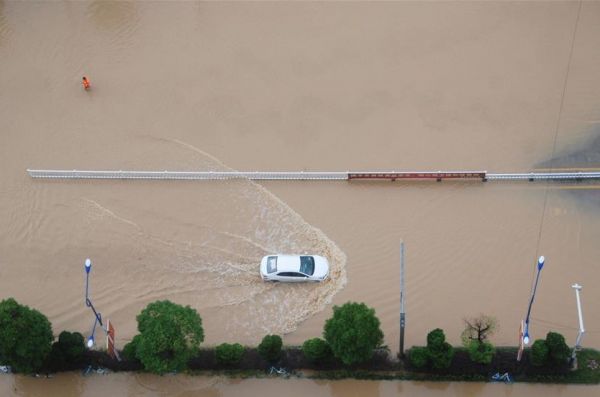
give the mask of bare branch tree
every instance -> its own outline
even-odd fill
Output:
[[[480,345],[487,341],[490,336],[493,335],[497,328],[497,321],[494,317],[481,314],[479,316],[470,318],[464,318],[465,328],[461,335],[462,343],[466,346],[472,341],[477,341]]]

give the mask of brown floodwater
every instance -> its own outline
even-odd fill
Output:
[[[112,395],[143,396],[177,396],[220,397],[246,395],[259,395],[267,397],[291,396],[372,397],[396,396],[400,394],[431,397],[442,396],[478,396],[495,397],[518,396],[566,396],[591,397],[597,395],[598,386],[564,385],[469,383],[457,382],[453,383],[439,382],[385,381],[381,382],[352,380],[332,381],[301,379],[230,379],[222,377],[187,376],[183,375],[169,376],[156,376],[144,374],[125,374],[95,375],[84,377],[78,374],[64,373],[50,379],[19,376],[9,377],[0,377],[0,395],[5,396],[52,397],[71,397],[84,396],[88,397]]]
[[[537,166],[597,168],[600,108],[600,2],[207,3],[185,2],[0,2],[0,299],[12,297],[45,313],[57,335],[63,328],[88,334],[93,320],[84,303],[84,258],[93,258],[91,295],[94,305],[116,325],[119,347],[135,336],[135,315],[152,300],[167,299],[196,308],[202,317],[208,345],[236,341],[254,345],[267,333],[281,333],[289,345],[320,335],[334,305],[357,300],[375,308],[391,351],[399,349],[399,241],[406,244],[407,346],[424,344],[427,331],[441,326],[451,343],[459,343],[463,317],[485,313],[496,317],[500,326],[491,341],[499,345],[516,345],[519,320],[525,317],[538,254],[547,258],[534,304],[530,330],[533,338],[544,337],[549,330],[560,331],[572,346],[578,329],[573,282],[581,283],[586,330],[584,346],[600,347],[600,318],[595,311],[600,299],[600,208],[597,201],[581,199],[600,194],[595,185],[557,185],[489,182],[397,183],[198,181],[47,181],[29,179],[25,169],[246,170],[424,170],[485,169],[491,172],[530,171]],[[233,394],[243,386],[263,392],[311,387],[316,395],[346,395],[364,387],[364,393],[461,394],[526,393],[530,395],[581,393],[575,386],[561,387],[402,383],[394,382],[284,382],[215,380],[112,375],[100,382],[116,393],[184,395],[200,389],[210,395]],[[275,253],[318,253],[331,259],[332,279],[318,285],[265,285],[258,276],[258,262],[263,255]],[[50,380],[5,376],[0,386],[30,396],[55,386],[56,395],[100,393],[99,381],[67,374]],[[84,92],[80,82],[83,75],[89,76],[93,89]],[[563,156],[579,163],[551,160]]]

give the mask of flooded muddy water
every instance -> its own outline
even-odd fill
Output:
[[[578,396],[582,397],[595,396],[598,388],[593,386],[516,384],[507,385],[502,384],[426,382],[359,381],[355,380],[331,381],[300,379],[230,379],[219,377],[187,376],[157,376],[141,374],[124,374],[98,375],[83,377],[78,374],[64,373],[50,379],[38,379],[20,376],[5,378],[0,377],[0,393],[5,396],[52,397],[105,396],[107,392],[121,395],[136,396],[176,396],[221,397],[245,395],[261,395],[266,397],[289,396],[303,396],[360,397],[365,396],[378,397],[395,396],[402,394],[413,396],[475,396],[498,397],[517,395]]]
[[[538,339],[551,330],[562,332],[571,346],[578,331],[573,282],[581,283],[587,333],[583,345],[600,347],[600,317],[595,314],[600,298],[600,212],[597,185],[458,182],[429,183],[190,181],[46,181],[29,179],[25,169],[244,170],[487,170],[491,172],[526,172],[537,168],[599,168],[600,78],[600,2],[203,3],[189,2],[0,2],[0,299],[12,297],[47,314],[57,335],[63,328],[88,334],[92,319],[84,304],[84,258],[93,259],[91,294],[96,307],[115,324],[120,347],[136,334],[135,316],[152,300],[167,299],[197,308],[203,320],[207,345],[236,341],[253,345],[267,333],[281,333],[289,345],[320,335],[333,305],[357,300],[375,308],[391,351],[399,349],[399,241],[406,244],[407,346],[424,344],[427,331],[441,326],[451,343],[458,343],[464,317],[483,313],[497,317],[500,328],[491,341],[499,345],[516,345],[519,321],[525,316],[537,255],[547,256],[532,314],[531,335]],[[258,276],[258,260],[268,253],[314,253],[329,257],[333,276],[321,285],[265,285]],[[94,395],[95,381],[66,375],[50,380],[2,376],[0,386],[33,396],[55,381],[57,395]],[[371,394],[386,395],[406,390],[421,395],[506,393],[489,385],[362,382]],[[190,380],[191,387],[169,389],[169,382],[189,382],[180,377],[153,379],[157,389],[143,389],[144,375],[110,375],[110,389],[140,394],[188,394],[208,380]],[[216,380],[220,387],[207,389],[207,395],[228,395],[248,385],[262,394],[272,392],[265,380],[240,381]],[[355,388],[352,382],[318,382],[292,381],[323,395],[346,395]],[[531,395],[548,395],[542,386],[510,386]],[[91,80],[91,91],[83,91],[80,82],[84,74]],[[553,395],[581,389],[554,386]]]

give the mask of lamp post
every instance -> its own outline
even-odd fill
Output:
[[[575,290],[578,314],[579,326],[579,330],[575,345],[572,351],[570,362],[572,368],[575,369],[577,368],[577,362],[576,351],[581,348],[581,341],[584,335],[585,331],[583,320],[583,316],[581,306],[580,295],[580,291],[583,287],[577,283],[571,286]]]
[[[402,358],[404,357],[404,337],[406,320],[405,317],[405,310],[404,306],[405,304],[404,281],[404,242],[401,242],[400,249],[400,258],[401,256],[400,267],[400,326],[399,349],[399,357]]]
[[[89,288],[88,290],[89,282],[89,274],[91,270],[92,264],[90,259],[88,258],[87,257],[84,263],[84,267],[86,274],[86,291],[85,295],[86,301],[86,306],[90,306],[88,304],[88,298]]]
[[[87,348],[93,348],[95,341],[95,334],[96,326],[99,324],[104,331],[104,326],[102,320],[101,313],[97,312],[91,301],[89,297],[89,276],[92,268],[92,264],[91,259],[87,258],[84,263],[84,267],[86,274],[85,302],[86,306],[90,308],[94,314],[94,322],[91,333],[87,340]]]
[[[529,328],[530,314],[535,295],[537,288],[538,283],[540,274],[545,262],[544,256],[540,256],[538,259],[537,268],[536,278],[533,290],[531,296],[526,317],[525,320],[525,324],[523,336],[523,344],[528,345],[530,341]]]

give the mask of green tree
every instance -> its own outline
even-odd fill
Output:
[[[12,298],[0,301],[0,360],[4,364],[10,365],[16,372],[32,373],[40,369],[51,350],[53,338],[51,325],[47,317],[38,311],[18,303]]]
[[[302,350],[306,358],[310,361],[314,363],[325,363],[332,358],[332,352],[330,347],[324,339],[318,338],[312,338],[304,342],[302,346]]]
[[[281,336],[276,335],[266,335],[262,340],[258,347],[258,351],[260,356],[265,360],[271,363],[278,361],[281,356],[282,342]]]
[[[489,364],[493,358],[495,351],[494,346],[489,342],[489,338],[495,331],[497,327],[497,323],[496,318],[482,314],[477,317],[469,318],[465,318],[464,321],[465,327],[461,335],[461,337],[463,344],[467,349],[470,359],[474,362],[484,364]]]
[[[432,367],[438,369],[444,369],[450,367],[454,354],[454,349],[450,344],[445,341],[444,331],[438,328],[429,333],[427,337],[427,347]]]
[[[495,347],[491,343],[487,342],[483,342],[481,343],[476,340],[472,340],[467,347],[470,359],[474,362],[482,364],[487,364],[491,363],[495,353]]]
[[[549,359],[555,364],[562,364],[566,363],[570,355],[570,350],[566,343],[564,338],[561,334],[553,332],[548,332],[546,339],[546,344],[548,348],[549,352]]]
[[[408,356],[410,364],[415,368],[418,369],[424,368],[427,364],[429,359],[429,355],[427,347],[412,347],[409,351]]]
[[[358,303],[350,302],[340,306],[334,306],[333,311],[333,317],[327,320],[324,329],[324,338],[330,346],[335,357],[339,358],[345,365],[350,365],[368,360],[372,357],[374,349],[382,345],[383,339],[383,333],[380,328],[380,320],[376,317],[374,309],[368,307],[363,303]]]
[[[59,335],[58,341],[54,342],[52,345],[51,351],[47,359],[46,368],[52,371],[72,370],[77,368],[82,364],[84,356],[85,349],[84,339],[81,333],[77,332],[62,331]]]
[[[183,370],[192,356],[196,354],[200,344],[204,339],[204,333],[201,319],[196,310],[188,306],[183,306],[165,300],[151,303],[137,316],[138,328],[140,333],[135,345],[135,355],[141,362],[146,370],[161,374],[167,372]]]
[[[122,356],[127,360],[133,361],[134,360],[138,360],[137,355],[137,346],[138,346],[141,335],[138,334],[128,343],[125,345],[122,351]]]
[[[437,347],[443,345],[444,342],[445,344],[445,335],[442,329],[438,328],[436,328],[428,333],[427,338],[427,346],[431,348],[432,347]]]
[[[224,343],[217,346],[215,350],[216,359],[218,363],[227,366],[232,366],[238,364],[241,360],[245,352],[245,348],[241,344],[237,343],[232,344]]]
[[[475,340],[481,344],[488,341],[490,336],[497,330],[497,320],[493,317],[482,314],[477,317],[463,319],[465,327],[461,335],[461,338],[465,347],[469,346],[471,341]]]
[[[549,350],[545,340],[541,339],[537,339],[533,344],[531,350],[531,361],[534,366],[544,366],[548,362],[549,354]]]

